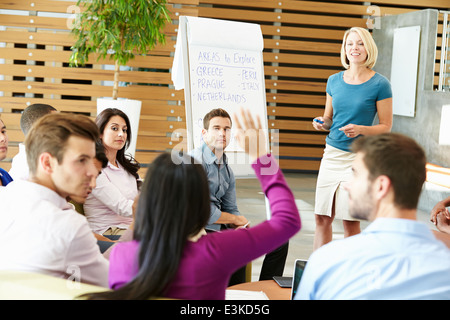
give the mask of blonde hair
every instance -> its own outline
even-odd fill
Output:
[[[347,69],[350,67],[349,62],[346,55],[346,49],[345,51],[346,42],[348,35],[352,32],[356,32],[361,38],[363,42],[365,48],[367,52],[367,57],[366,61],[364,65],[368,68],[372,69],[375,65],[377,58],[378,54],[378,50],[376,45],[370,33],[366,29],[358,27],[352,27],[345,32],[342,43],[341,50],[341,62],[345,69]]]

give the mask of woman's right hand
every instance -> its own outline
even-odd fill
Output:
[[[245,111],[241,108],[241,119],[234,113],[234,119],[236,126],[236,138],[240,146],[250,157],[254,161],[262,156],[267,155],[267,146],[266,148],[267,139],[263,129],[261,123],[259,116],[257,116],[257,125],[254,121],[252,115],[250,111]]]
[[[319,131],[322,130],[329,130],[329,129],[331,126],[328,122],[324,117],[320,116],[313,119],[312,124],[315,129]]]

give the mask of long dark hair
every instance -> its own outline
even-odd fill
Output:
[[[127,115],[122,111],[118,109],[114,108],[105,109],[97,116],[96,121],[97,127],[99,128],[100,134],[103,134],[105,128],[111,117],[115,116],[119,116],[125,120],[127,127],[127,137],[126,142],[124,147],[117,152],[116,159],[124,168],[128,172],[132,175],[137,179],[139,179],[138,171],[140,168],[140,164],[129,154],[125,154],[125,151],[128,147],[131,141],[132,136],[131,129],[131,124]]]
[[[144,182],[139,200],[135,217],[134,239],[139,242],[138,261],[138,273],[130,282],[117,290],[90,294],[86,297],[93,299],[148,299],[152,297],[163,297],[178,270],[184,247],[188,238],[197,234],[205,227],[210,215],[210,205],[208,181],[203,166],[199,164],[194,164],[194,159],[190,156],[165,153],[155,159],[148,169]]]

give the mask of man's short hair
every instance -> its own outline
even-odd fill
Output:
[[[394,204],[398,207],[404,209],[416,209],[418,204],[420,194],[426,178],[426,157],[422,148],[411,138],[401,134],[395,133],[385,133],[380,135],[366,136],[356,139],[352,145],[352,151],[363,153],[363,160],[369,172],[369,179],[372,181],[382,175],[387,176],[391,181],[394,193]]]
[[[40,118],[32,127],[25,139],[25,144],[28,166],[29,164],[30,175],[36,174],[38,159],[41,153],[47,152],[58,159],[58,164],[62,162],[68,139],[72,136],[76,136],[90,140],[94,142],[99,138],[99,131],[95,123],[87,116],[75,114],[68,114],[52,113]]]
[[[56,109],[50,105],[37,103],[38,104],[33,104],[24,109],[23,113],[22,113],[20,121],[20,125],[22,132],[26,135],[31,128],[34,122],[35,122],[40,118],[52,112],[52,111],[56,111]]]
[[[205,130],[209,129],[209,124],[211,119],[215,117],[220,117],[227,118],[230,120],[230,124],[232,124],[232,121],[230,116],[226,110],[219,108],[212,110],[205,115],[203,119],[203,125]]]

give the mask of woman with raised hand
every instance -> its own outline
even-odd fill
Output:
[[[260,256],[272,251],[288,241],[300,228],[300,218],[294,197],[286,182],[282,173],[273,157],[267,154],[265,143],[258,143],[265,137],[260,125],[256,126],[250,114],[243,112],[241,122],[236,118],[238,141],[253,161],[252,166],[271,205],[272,218],[253,227],[207,234],[197,239],[193,239],[207,224],[210,213],[209,191],[207,177],[201,164],[196,164],[191,156],[165,153],[156,158],[149,168],[143,185],[136,212],[133,241],[118,243],[111,252],[110,261],[109,286],[114,290],[101,293],[93,293],[87,296],[92,299],[146,299],[154,297],[164,297],[180,299],[224,299],[227,286],[230,277],[234,271]]]

